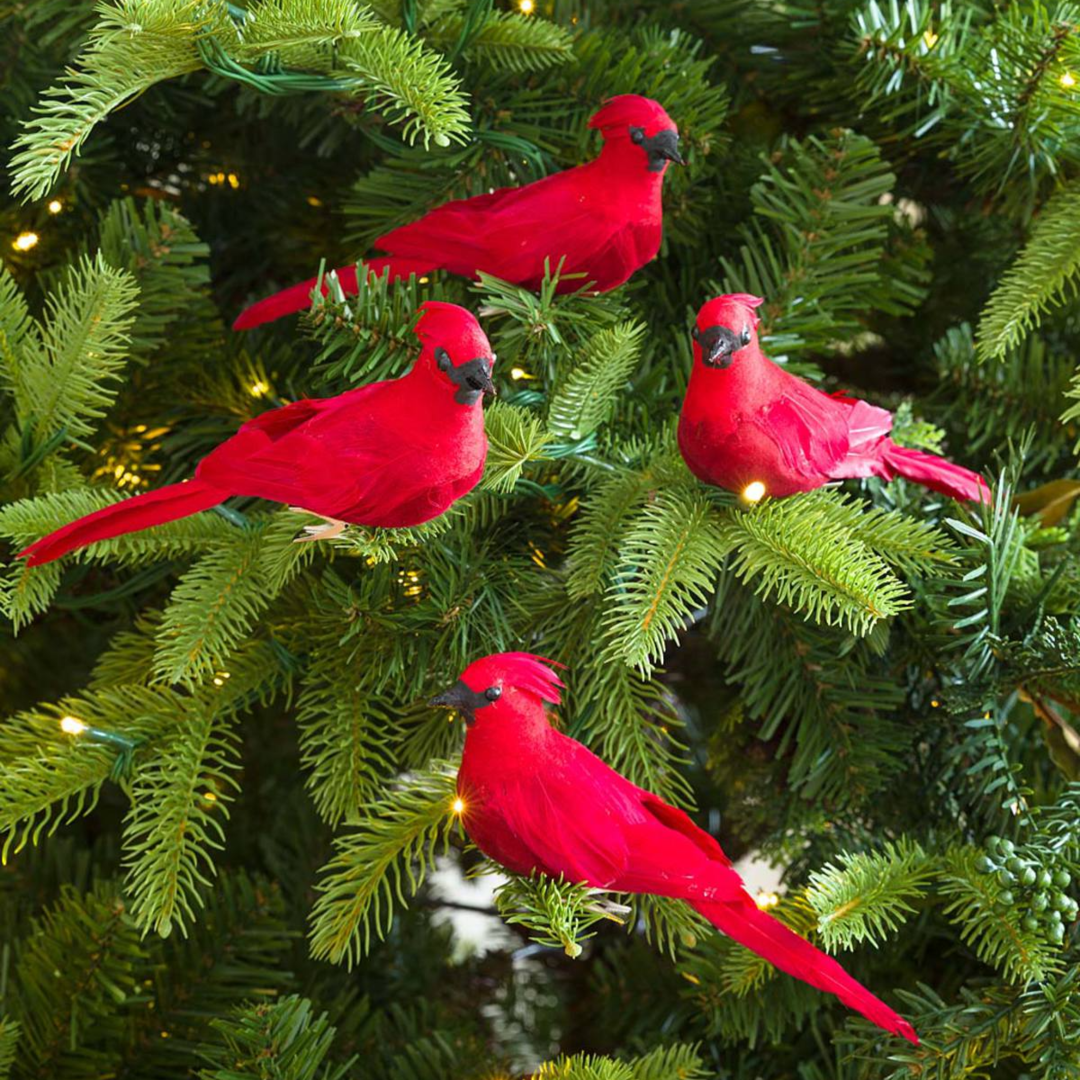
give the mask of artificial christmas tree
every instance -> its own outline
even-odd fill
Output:
[[[1080,859],[1080,552],[1076,468],[1080,13],[1073,5],[1001,0],[689,0],[681,4],[603,0],[253,0],[244,6],[208,0],[44,0],[3,6],[5,176],[0,287],[0,1077],[584,1078],[1078,1076],[1080,999],[1074,939]],[[713,835],[749,882],[762,861],[782,874],[756,901],[914,1025],[919,1046],[892,1037],[718,933],[679,898],[597,893],[563,876],[503,876],[468,843],[455,787],[464,727],[426,704],[480,656],[522,650],[568,664],[566,702],[550,719],[619,773]],[[491,345],[498,400],[483,405],[487,460],[478,486],[435,519],[403,529],[356,525],[318,543],[294,543],[305,518],[250,497],[29,566],[18,553],[77,518],[180,481],[245,424],[406,373],[417,359],[416,312],[433,300],[473,311]],[[451,201],[521,187],[595,159],[602,141],[588,119],[620,94],[656,100],[677,125],[685,167],[665,170],[660,252],[609,292],[592,290],[553,249],[540,282],[432,270],[398,279],[356,273],[354,296],[322,268],[351,266],[383,237]],[[781,498],[703,485],[682,462],[675,428],[696,357],[691,331],[702,303],[724,293],[757,295],[761,351],[801,379],[890,410],[897,445],[950,458],[989,480],[991,501],[961,504],[902,479],[855,478]],[[228,326],[254,300],[321,273],[305,312],[238,334]]]

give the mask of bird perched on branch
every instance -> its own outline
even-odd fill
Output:
[[[702,481],[728,490],[780,497],[814,489],[836,479],[875,476],[887,480],[899,476],[960,500],[987,501],[991,497],[986,483],[975,473],[933,454],[898,445],[889,436],[893,421],[889,411],[843,395],[828,395],[779,367],[763,354],[758,343],[756,308],[764,301],[743,293],[714,297],[700,308],[692,333],[694,364],[678,427],[678,444],[688,466]]]
[[[283,502],[326,519],[326,526],[309,529],[309,540],[336,536],[348,524],[388,527],[414,526],[436,517],[475,486],[482,476],[487,452],[482,396],[495,393],[492,377],[494,357],[485,334],[471,312],[452,304],[431,301],[422,306],[415,330],[423,347],[411,370],[401,378],[373,383],[328,399],[300,400],[253,418],[199,463],[194,479],[142,494],[92,513],[39,540],[22,553],[30,566],[46,563],[89,544],[174,520],[214,507],[231,496],[252,496]]]
[[[545,276],[545,259],[555,269],[563,259],[558,290],[567,291],[588,286],[600,292],[616,288],[658,253],[662,224],[661,185],[669,161],[682,164],[677,126],[657,102],[634,94],[610,98],[588,123],[601,132],[605,143],[598,159],[517,188],[508,188],[439,206],[420,219],[378,238],[373,246],[389,255],[364,261],[361,268],[377,276],[389,269],[392,280],[443,269],[471,279],[484,272],[530,289],[538,289]],[[236,318],[234,329],[246,329],[307,308],[318,279],[312,279],[256,302]],[[357,292],[357,267],[351,266],[337,270],[338,280],[346,293]]]
[[[483,852],[515,874],[539,873],[616,892],[645,893],[683,899],[721,931],[789,974],[831,994],[881,1028],[917,1044],[913,1027],[844,971],[840,965],[758,907],[716,840],[694,824],[686,813],[628,781],[576,741],[551,727],[544,703],[560,704],[561,681],[545,660],[522,652],[491,655],[469,665],[456,685],[428,703],[460,710],[468,726],[457,782],[460,815],[469,837]]]

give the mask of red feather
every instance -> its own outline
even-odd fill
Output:
[[[496,686],[502,692],[491,702],[473,710],[457,784],[464,807],[461,818],[471,839],[486,854],[516,874],[542,873],[598,888],[684,898],[710,922],[787,973],[832,994],[882,1028],[917,1043],[913,1027],[851,977],[835,961],[758,908],[718,843],[680,810],[628,781],[579,743],[550,727],[543,701],[557,699],[561,681],[541,660],[526,653],[492,655],[472,664],[462,675],[463,682],[478,695]]]
[[[424,347],[412,369],[402,378],[375,383],[328,399],[298,401],[254,418],[201,462],[192,481],[140,495],[91,514],[34,543],[23,554],[31,566],[47,562],[88,544],[184,517],[238,495],[282,501],[330,519],[373,526],[394,527],[417,525],[438,515],[474,487],[482,475],[487,447],[480,399],[468,404],[455,400],[460,388],[435,362],[435,349],[445,349],[455,367],[479,358],[492,358],[491,347],[473,315],[458,306],[433,301],[425,304],[415,330]]]
[[[831,481],[845,478],[875,476],[888,480],[899,475],[960,500],[989,501],[989,488],[976,473],[932,454],[901,447],[889,438],[893,416],[886,410],[847,396],[825,394],[768,360],[760,350],[756,331],[758,298],[736,293],[706,302],[697,316],[693,368],[677,431],[680,449],[690,469],[704,482],[738,492],[755,481],[764,484],[767,495],[780,497],[814,489]],[[700,340],[718,327],[749,340],[715,366],[705,364]]]
[[[559,291],[573,291],[588,285],[601,292],[622,284],[659,251],[662,217],[661,190],[666,161],[653,171],[647,150],[632,141],[630,128],[641,128],[649,140],[662,131],[678,131],[659,103],[636,95],[624,95],[611,99],[589,122],[603,134],[605,145],[598,159],[518,188],[507,188],[437,207],[419,220],[377,238],[374,246],[391,257],[365,260],[362,267],[377,276],[388,268],[393,280],[441,268],[471,279],[482,271],[530,289],[538,288],[545,275],[545,259],[553,270],[564,259]],[[234,323],[234,329],[244,329],[308,308],[315,278],[266,298],[246,309]],[[345,293],[357,291],[356,268],[346,267],[337,272]]]

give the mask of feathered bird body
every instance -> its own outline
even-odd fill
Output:
[[[662,228],[661,188],[668,161],[679,161],[676,126],[659,104],[635,94],[611,98],[589,123],[601,131],[605,141],[601,154],[595,160],[518,188],[508,188],[442,205],[420,219],[381,236],[373,246],[390,255],[364,261],[363,269],[378,276],[389,268],[392,280],[443,269],[471,279],[483,271],[535,291],[544,280],[546,259],[554,271],[563,259],[559,291],[577,290],[588,284],[601,292],[616,288],[659,252]],[[234,329],[244,329],[307,308],[316,278],[252,304],[235,322]],[[352,266],[337,270],[338,278],[346,293],[357,292],[357,269]]]
[[[617,892],[646,893],[684,899],[716,927],[790,974],[832,994],[886,1030],[918,1042],[911,1025],[849,976],[838,963],[758,908],[719,844],[684,812],[627,780],[579,743],[555,730],[546,719],[545,702],[559,704],[561,681],[542,659],[519,652],[486,657],[469,666],[456,686],[431,702],[460,709],[469,727],[457,783],[465,831],[483,852],[516,874],[538,873]]]
[[[847,396],[825,394],[769,360],[759,348],[755,310],[762,300],[743,293],[709,300],[698,313],[694,333],[694,364],[679,423],[678,439],[681,452],[692,472],[705,482],[738,492],[755,482],[761,482],[770,496],[780,497],[814,489],[834,479],[874,476],[887,480],[899,475],[956,498],[979,501],[990,496],[980,476],[933,454],[899,446],[889,436],[893,418],[887,410]]]
[[[412,369],[401,378],[371,384],[329,399],[305,399],[265,413],[244,424],[239,431],[200,462],[193,479],[117,503],[77,521],[36,542],[23,553],[30,565],[48,562],[72,550],[100,540],[170,521],[214,506],[231,496],[258,497],[286,503],[334,521],[385,527],[416,526],[440,514],[475,486],[482,474],[487,450],[481,396],[492,391],[491,370],[494,362],[489,343],[472,314],[453,304],[430,302],[424,306],[416,330],[423,347]]]

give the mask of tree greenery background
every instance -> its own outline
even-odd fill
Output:
[[[512,6],[485,0],[103,0],[1,0],[2,136],[11,149],[0,208],[0,850],[0,1077],[245,1077],[458,1080],[535,1072],[552,1080],[1080,1076],[1080,988],[1074,932],[1080,864],[1080,538],[1077,467],[1080,217],[1080,7],[1034,0],[544,0]],[[513,946],[462,956],[429,883],[438,859],[471,873],[490,869],[464,839],[451,808],[461,729],[422,704],[480,654],[521,647],[571,663],[561,725],[635,780],[690,809],[734,857],[753,851],[784,869],[776,912],[913,1020],[923,1045],[902,1045],[702,926],[680,903],[591,895],[573,882],[509,879],[495,894]],[[413,358],[412,313],[424,298],[446,298],[478,310],[499,357],[500,401],[486,410],[492,452],[482,487],[441,520],[414,531],[350,530],[336,542],[294,546],[302,516],[253,500],[103,544],[32,572],[13,557],[29,540],[109,501],[190,475],[198,459],[260,410],[401,373]],[[597,152],[585,121],[605,97],[630,91],[658,98],[679,124],[689,167],[668,172],[661,256],[608,295],[556,295],[557,258],[539,295],[488,277],[371,284],[348,302],[335,290],[308,315],[237,336],[226,325],[249,299],[366,253],[374,237],[443,201],[549,175]],[[724,290],[761,294],[765,351],[801,374],[893,407],[901,441],[945,452],[993,478],[993,507],[959,507],[917,487],[871,480],[755,506],[697,484],[679,460],[673,426],[690,367],[689,323],[700,302]]]

